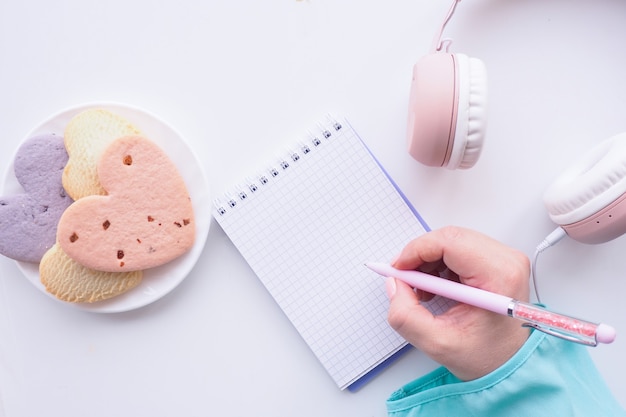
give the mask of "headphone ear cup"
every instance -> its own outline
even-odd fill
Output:
[[[483,145],[487,123],[487,73],[483,61],[460,54],[456,54],[459,76],[459,94],[458,114],[452,153],[447,167],[452,169],[459,168],[464,169],[471,168],[478,161]]]
[[[435,53],[422,58],[414,65],[410,97],[407,131],[407,139],[408,151],[412,157],[425,165],[452,169],[472,167],[477,161],[481,151],[486,128],[487,86],[485,65],[480,60],[461,54]]]
[[[551,220],[563,228],[569,236],[583,243],[603,243],[626,233],[626,132],[605,140],[597,145],[586,155],[561,174],[544,193],[543,200]]]

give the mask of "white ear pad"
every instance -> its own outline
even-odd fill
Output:
[[[560,175],[544,193],[544,203],[553,222],[563,227],[570,236],[585,243],[598,243],[612,239],[626,232],[626,133],[622,133],[599,143],[585,156]]]
[[[487,77],[485,65],[482,61],[476,58],[470,58],[462,54],[456,54],[455,57],[457,62],[459,90],[457,121],[452,152],[447,167],[451,169],[459,168],[464,169],[471,168],[478,161],[483,145],[487,122]]]
[[[420,59],[414,66],[410,97],[407,136],[408,151],[417,160],[427,165],[436,167],[443,166],[450,169],[469,168],[475,164],[480,154],[486,127],[487,87],[485,65],[479,60],[462,54],[434,53]]]

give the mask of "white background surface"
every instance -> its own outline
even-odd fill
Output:
[[[454,224],[475,228],[531,255],[536,245],[553,229],[540,198],[554,177],[593,144],[625,129],[626,85],[623,81],[626,3],[618,0],[464,0],[446,34],[456,39],[451,49],[484,59],[490,76],[490,111],[487,144],[478,165],[467,172],[420,167],[405,152],[405,119],[412,65],[427,50],[449,2],[426,0],[377,2],[316,0],[248,1],[0,1],[0,166],[7,167],[24,134],[47,116],[71,105],[100,100],[125,102],[154,112],[180,131],[199,155],[216,196],[327,112],[345,114],[432,227]],[[124,314],[96,314],[72,309],[36,290],[9,259],[0,258],[0,413],[9,417],[58,416],[243,416],[384,416],[384,401],[393,390],[436,366],[415,350],[357,393],[341,392],[334,385],[214,221],[202,257],[188,278],[173,292],[150,306]],[[605,245],[589,246],[566,240],[543,254],[539,262],[542,298],[554,309],[617,326],[618,341],[592,350],[593,359],[620,402],[626,406],[626,391],[619,379],[626,371],[623,355],[626,316],[622,310],[626,287],[626,240],[622,237]]]

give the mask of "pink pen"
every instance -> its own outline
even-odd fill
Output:
[[[397,278],[415,288],[490,311],[522,320],[524,325],[567,340],[591,346],[595,346],[599,343],[610,343],[614,341],[616,334],[615,328],[605,324],[597,324],[552,312],[544,308],[484,290],[412,270],[399,270],[383,263],[373,263],[367,262],[366,266],[373,271],[383,276]]]

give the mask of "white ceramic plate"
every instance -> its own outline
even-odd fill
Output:
[[[192,249],[180,257],[164,265],[144,271],[144,277],[140,285],[125,293],[111,299],[93,303],[72,303],[60,302],[84,310],[102,313],[122,312],[132,310],[154,302],[171,291],[184,280],[197,261],[205,244],[211,222],[211,200],[208,182],[196,156],[179,133],[159,118],[141,109],[118,103],[90,103],[66,109],[48,118],[26,135],[25,140],[37,134],[52,133],[62,136],[66,125],[72,117],[89,108],[102,108],[113,112],[127,119],[146,136],[162,148],[174,162],[185,181],[192,199],[195,214],[196,236]],[[53,299],[58,300],[46,291],[39,278],[38,264],[17,262],[18,267],[30,282]],[[14,175],[12,164],[5,173],[2,195],[10,195],[24,192]]]

